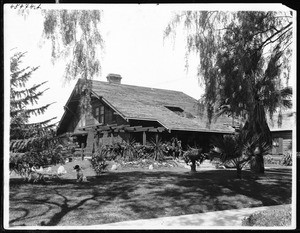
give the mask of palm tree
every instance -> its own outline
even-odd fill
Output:
[[[259,155],[263,156],[270,151],[270,147],[267,143],[261,144],[259,136],[251,136],[247,130],[241,130],[240,132],[233,135],[226,135],[220,138],[215,137],[212,142],[213,148],[209,154],[211,159],[219,159],[222,163],[231,162],[235,166],[237,173],[237,178],[241,179],[241,175],[243,167],[250,162],[256,161],[252,159]]]

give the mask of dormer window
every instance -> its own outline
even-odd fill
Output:
[[[165,106],[166,108],[170,110],[179,115],[180,115],[185,111],[179,107],[175,106]]]
[[[168,109],[178,115],[182,117],[191,118],[195,118],[191,113],[187,112],[185,112],[182,108],[175,106],[164,106]]]
[[[102,123],[103,125],[104,121],[104,106],[98,106],[94,108],[94,117],[98,122],[99,123],[101,124]]]

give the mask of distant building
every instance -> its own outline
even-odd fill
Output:
[[[268,124],[272,134],[273,142],[272,152],[270,153],[280,155],[284,154],[288,151],[291,150],[292,144],[292,131],[297,129],[296,128],[295,121],[296,114],[290,111],[287,111],[282,114],[282,122],[281,126],[278,126],[277,121],[278,117],[278,113],[273,116],[273,123],[268,117]]]

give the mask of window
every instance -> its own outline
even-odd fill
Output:
[[[179,107],[175,106],[165,106],[166,108],[180,116],[184,116],[183,112],[185,111]]]
[[[117,121],[117,113],[113,112],[112,113],[112,123],[116,123]]]
[[[175,106],[165,106],[165,107],[174,112],[184,112],[184,110],[179,107]]]
[[[94,116],[96,120],[100,123],[104,123],[104,106],[97,106],[99,107],[95,107],[94,112]]]

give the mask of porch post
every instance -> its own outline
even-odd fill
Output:
[[[110,142],[111,145],[115,144],[114,143],[114,138],[113,133],[111,133]]]
[[[146,145],[146,133],[147,132],[143,131],[143,145]]]
[[[83,161],[84,159],[84,143],[81,143],[81,157]]]

